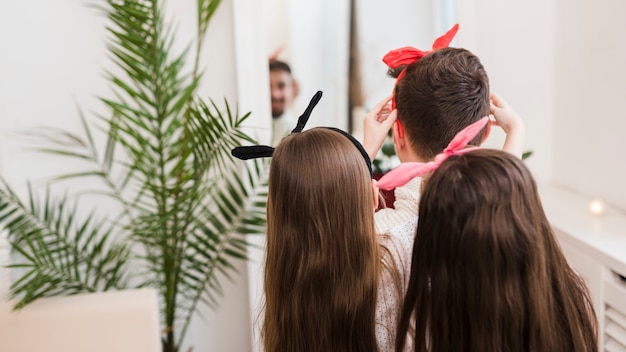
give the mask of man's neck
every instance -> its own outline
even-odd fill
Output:
[[[425,160],[418,155],[412,150],[408,149],[406,150],[401,152],[397,152],[397,155],[399,159],[402,163],[407,162],[426,162],[430,160]]]

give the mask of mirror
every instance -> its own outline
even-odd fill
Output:
[[[403,46],[413,46],[426,49],[432,45],[432,41],[439,33],[443,33],[455,23],[454,1],[429,1],[391,0],[384,3],[361,0],[324,0],[312,2],[305,2],[294,0],[266,0],[264,4],[263,22],[265,27],[266,46],[268,59],[278,51],[276,58],[290,64],[293,76],[299,81],[300,92],[292,107],[296,116],[302,111],[315,91],[322,90],[325,94],[308,126],[333,126],[350,131],[360,139],[363,113],[380,100],[392,92],[394,80],[386,76],[387,67],[381,59],[389,50]]]

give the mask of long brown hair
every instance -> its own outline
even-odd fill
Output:
[[[337,132],[322,127],[288,135],[275,150],[271,161],[267,210],[267,246],[264,283],[265,293],[265,306],[262,336],[265,351],[376,351],[375,314],[377,287],[381,264],[373,217],[374,204],[370,174],[363,157],[349,139]]]
[[[581,278],[571,269],[563,255],[543,210],[534,179],[530,172],[518,158],[499,150],[481,149],[447,159],[430,177],[421,197],[417,232],[412,259],[410,280],[397,335],[396,348],[401,351],[410,321],[415,318],[415,351],[597,351],[597,323],[587,288]]]
[[[489,80],[486,72],[478,57],[467,50],[459,48],[444,48],[430,53],[417,62],[406,67],[404,75],[396,86],[395,95],[398,118],[407,134],[413,150],[425,160],[430,160],[442,151],[459,131],[489,114]],[[485,132],[483,132],[470,143],[479,146]]]

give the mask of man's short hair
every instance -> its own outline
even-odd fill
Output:
[[[291,70],[289,64],[283,61],[277,60],[270,60],[269,63],[269,70],[272,71],[284,71],[290,74],[291,74]]]
[[[443,151],[449,143],[459,131],[490,113],[489,82],[487,74],[478,57],[467,50],[458,48],[443,48],[427,55],[415,63],[408,66],[405,73],[396,86],[395,95],[398,117],[416,154],[427,161]],[[470,144],[479,145],[484,137],[484,129]]]

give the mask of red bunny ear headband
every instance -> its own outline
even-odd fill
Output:
[[[409,65],[418,61],[429,53],[449,46],[450,42],[452,41],[458,30],[458,24],[455,24],[449,31],[435,40],[432,47],[432,50],[428,51],[424,51],[408,46],[389,51],[383,58],[383,62],[389,67],[393,69],[397,68],[403,65]],[[406,70],[403,70],[397,77],[395,85],[397,86],[399,80],[403,77]],[[395,109],[395,95],[392,99],[392,109]]]
[[[478,149],[478,147],[474,147],[466,148],[467,144],[476,137],[489,121],[489,117],[485,116],[476,122],[468,126],[457,134],[442,153],[437,155],[434,160],[426,163],[416,162],[405,162],[396,168],[385,174],[382,178],[378,180],[377,185],[380,189],[386,190],[390,190],[396,187],[404,185],[415,177],[422,176],[427,173],[435,170],[450,156],[463,154],[473,150]]]

